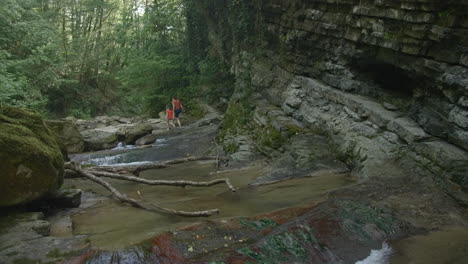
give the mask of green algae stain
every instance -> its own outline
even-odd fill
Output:
[[[47,257],[52,258],[58,258],[62,256],[62,254],[59,249],[55,248],[51,250],[50,250],[47,255]]]
[[[253,229],[260,230],[266,229],[272,227],[276,227],[277,225],[274,221],[267,219],[261,219],[257,221],[252,221],[245,218],[241,218],[239,221],[242,226],[248,227]]]
[[[27,258],[18,258],[13,261],[13,264],[35,264],[42,263],[42,261],[38,261],[33,259]]]
[[[278,234],[274,235],[268,238],[265,243],[262,247],[263,251],[271,257],[287,260],[283,256],[285,252],[287,256],[288,255],[292,255],[299,258],[304,258],[307,256],[307,252],[295,236],[289,232],[285,232]]]
[[[279,263],[269,257],[261,253],[256,252],[248,248],[242,248],[238,250],[238,252],[254,260],[254,262],[248,261],[244,262],[247,264],[277,264]]]
[[[259,248],[258,252],[252,250],[248,248],[243,248],[238,250],[238,252],[254,260],[256,264],[266,264],[285,263],[292,259],[305,259],[307,256],[307,252],[300,241],[302,237],[298,238],[293,234],[289,232],[284,232],[270,236],[266,239]],[[307,236],[305,232],[301,231],[309,240],[314,241],[315,238],[310,234]],[[253,263],[251,262],[245,262],[248,263]]]
[[[389,215],[384,213],[379,210],[365,205],[347,201],[344,201],[342,208],[341,215],[344,219],[348,219],[349,221],[344,222],[344,224],[348,230],[351,230],[363,236],[368,239],[372,237],[368,232],[364,230],[364,227],[369,224],[373,224],[383,231],[387,234],[391,234],[394,230],[394,226],[396,219]]]
[[[306,225],[305,226],[301,225],[301,229],[298,229],[294,231],[299,238],[303,241],[305,241],[309,243],[318,243],[318,241],[316,237],[315,236],[315,230],[312,228]]]

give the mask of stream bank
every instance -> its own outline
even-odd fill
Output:
[[[203,181],[223,177],[229,178],[239,191],[233,194],[221,185],[206,188],[151,186],[108,180],[117,188],[133,198],[138,198],[137,191],[147,200],[171,208],[185,210],[220,209],[221,214],[207,219],[186,218],[144,211],[117,202],[101,187],[83,179],[66,179],[64,188],[78,188],[83,191],[80,208],[67,209],[45,215],[37,214],[26,221],[13,219],[8,215],[10,225],[3,225],[2,232],[7,231],[1,238],[1,261],[8,263],[136,263],[354,263],[369,256],[371,250],[380,250],[386,243],[403,258],[407,257],[405,238],[451,227],[462,228],[467,224],[466,212],[444,193],[430,184],[402,177],[389,179],[358,181],[351,175],[347,166],[336,157],[326,141],[319,135],[314,136],[310,132],[291,135],[291,142],[277,158],[266,159],[252,151],[248,160],[236,159],[217,170],[214,162],[193,162],[175,165],[165,169],[145,171],[140,177],[152,179],[186,179]],[[202,122],[163,133],[150,147],[117,149],[71,155],[72,160],[85,164],[99,161],[101,165],[131,164],[137,162],[165,161],[190,155],[215,154],[217,145],[214,141],[219,129],[217,125]]]

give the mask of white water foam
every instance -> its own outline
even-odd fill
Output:
[[[156,139],[154,143],[155,144],[159,144],[167,142],[167,139],[163,138],[159,138],[161,139]]]
[[[389,263],[389,259],[392,253],[392,249],[388,244],[384,242],[382,246],[382,249],[378,250],[371,250],[371,254],[365,259],[360,261],[358,261],[354,264],[385,264]]]
[[[99,158],[91,159],[87,161],[82,162],[82,164],[90,164],[98,166],[132,166],[141,165],[145,164],[152,163],[151,161],[146,161],[130,162],[124,163],[126,162],[121,162],[123,158],[123,155],[116,155],[114,156],[110,156]]]
[[[107,165],[101,165],[104,166],[110,166],[114,167],[115,166],[134,166],[148,164],[153,163],[150,161],[140,161],[138,162],[123,163],[119,163]]]
[[[98,158],[91,159],[83,162],[81,163],[85,164],[90,164],[100,166],[107,166],[115,164],[121,161],[122,157],[122,155],[117,155],[113,156],[109,156]]]
[[[120,142],[119,142],[117,146],[111,150],[119,150],[128,149],[132,149],[136,147],[135,145],[124,145],[124,143]]]

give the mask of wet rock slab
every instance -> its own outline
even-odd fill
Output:
[[[52,204],[56,207],[67,208],[76,208],[80,206],[81,201],[82,191],[79,189],[60,189],[54,193],[50,199],[49,197],[49,202]]]
[[[188,261],[184,263],[207,263],[211,261],[223,261],[227,263],[353,263],[368,256],[370,249],[380,248],[384,240],[398,237],[403,234],[402,223],[388,214],[383,213],[378,210],[359,203],[340,201],[331,201],[316,206],[301,216],[292,214],[293,218],[282,217],[283,223],[275,218],[278,214],[283,215],[284,211],[251,219],[233,219],[234,224],[237,220],[242,230],[250,235],[248,243],[236,245],[228,249],[219,251],[220,244],[215,242],[215,249],[201,250],[190,256],[195,261]],[[176,241],[170,245],[186,254]],[[235,228],[229,227],[223,230],[226,234],[234,233]],[[196,242],[192,248],[196,248]]]
[[[301,263],[353,263],[368,256],[371,249],[380,249],[384,240],[400,238],[411,232],[412,226],[397,219],[391,214],[370,206],[364,202],[336,200],[331,200],[317,205],[306,207],[285,209],[249,218],[239,217],[223,220],[207,221],[185,227],[173,232],[168,232],[158,235],[149,243],[120,252],[100,252],[87,259],[87,263],[99,263],[100,260],[119,255],[121,260],[140,256],[139,263],[156,263],[167,264],[190,263]],[[125,263],[120,260],[116,263]]]
[[[21,213],[0,217],[0,263],[57,263],[71,256],[78,255],[89,248],[86,236],[64,237],[55,237],[50,235],[54,228],[49,221],[45,221],[43,213]]]

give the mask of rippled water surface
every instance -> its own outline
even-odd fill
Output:
[[[415,236],[392,243],[392,247],[394,248],[394,253],[390,260],[390,264],[464,264],[468,263],[468,227],[452,227],[443,230],[430,232],[429,234]]]

